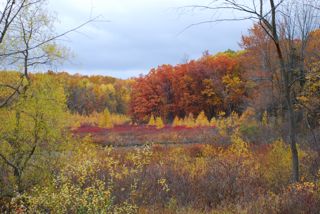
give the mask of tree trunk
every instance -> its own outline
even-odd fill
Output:
[[[289,82],[289,72],[286,68],[284,58],[283,58],[279,43],[276,44],[276,45],[281,67],[280,66],[282,77],[282,82],[284,90],[285,97],[285,101],[287,106],[289,123],[289,131],[290,145],[292,157],[292,172],[293,180],[294,182],[298,182],[300,181],[299,170],[299,160],[297,147],[296,142],[296,128],[295,113],[293,107],[291,91],[291,88]]]
[[[289,94],[288,94],[286,98],[289,116],[289,129],[290,145],[292,156],[292,170],[293,180],[294,182],[298,182],[300,181],[299,170],[299,160],[297,147],[296,142],[296,136],[295,117],[295,113],[294,113],[292,101],[290,95],[290,89],[287,89]]]
[[[292,174],[294,182],[300,182],[299,169],[299,161],[298,152],[296,144],[296,140],[295,115],[292,102],[291,95],[291,89],[289,81],[290,81],[290,72],[287,68],[281,47],[279,38],[277,30],[276,15],[276,6],[274,0],[270,0],[271,12],[272,19],[268,26],[272,34],[273,40],[275,45],[280,65],[280,70],[282,79],[281,80],[282,85],[288,112],[289,120],[289,129],[290,145],[292,157]]]

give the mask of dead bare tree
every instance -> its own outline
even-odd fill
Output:
[[[23,9],[24,8],[29,6],[33,4],[35,4],[39,2],[39,0],[34,1],[18,0],[7,0],[4,2],[2,2],[2,6],[3,6],[2,10],[0,12],[0,44],[3,42],[4,38],[6,35],[12,24],[15,20],[18,15]]]
[[[296,99],[296,93],[293,86],[297,83],[303,84],[305,76],[304,59],[305,51],[309,38],[309,33],[319,26],[319,2],[310,0],[248,0],[244,1],[232,0],[214,0],[205,5],[191,5],[187,7],[195,9],[201,9],[210,10],[214,12],[221,10],[232,11],[236,12],[235,17],[223,17],[218,19],[208,20],[193,25],[223,21],[252,20],[261,26],[272,41],[276,51],[281,77],[280,82],[281,88],[283,92],[283,99],[285,102],[288,115],[290,145],[292,156],[292,169],[293,181],[297,182],[300,180],[299,173],[299,159],[297,147],[297,126],[296,113],[294,106]],[[296,44],[299,40],[299,45]]]

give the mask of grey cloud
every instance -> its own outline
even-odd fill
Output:
[[[123,78],[135,76],[141,73],[147,73],[151,68],[163,64],[173,64],[180,63],[185,56],[192,58],[200,57],[203,51],[208,50],[212,53],[225,50],[229,48],[233,49],[237,49],[241,36],[251,24],[250,22],[228,22],[195,26],[179,34],[184,28],[193,23],[211,18],[211,14],[208,11],[199,13],[190,13],[187,11],[180,12],[176,7],[191,4],[193,0],[176,1],[156,0],[121,0],[125,2],[122,6],[119,0],[84,0],[77,4],[96,5],[97,8],[93,7],[93,14],[101,14],[111,22],[103,22],[93,23],[80,30],[80,33],[73,33],[67,37],[68,41],[62,43],[69,47],[75,55],[72,62],[58,68],[60,70],[66,70],[72,72],[80,72],[86,74],[99,74],[110,75]],[[56,0],[53,9],[56,10],[61,21],[60,25],[57,26],[58,31],[63,31],[71,26],[75,26],[89,17],[91,9],[82,5],[78,5],[76,9],[71,6],[76,0]]]

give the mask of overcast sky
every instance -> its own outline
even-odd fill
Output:
[[[100,15],[101,22],[91,23],[78,31],[68,35],[64,44],[72,50],[73,56],[67,63],[56,68],[57,72],[63,70],[72,73],[108,75],[123,78],[133,77],[141,74],[145,74],[152,68],[162,64],[177,64],[189,59],[195,59],[201,56],[205,50],[214,53],[228,49],[239,49],[238,44],[242,35],[247,33],[247,29],[251,26],[251,22],[231,22],[215,23],[195,26],[183,31],[188,26],[195,23],[226,15],[222,12],[213,15],[208,11],[193,11],[180,8],[194,3],[209,2],[207,0],[92,0],[50,0],[49,10],[55,11],[60,21],[57,25],[57,31],[62,32],[80,24],[92,17]]]

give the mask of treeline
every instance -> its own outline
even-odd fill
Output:
[[[85,76],[77,74],[73,75],[66,73],[56,73],[50,72],[49,74],[54,76],[64,83],[67,96],[67,105],[71,112],[80,114],[84,115],[88,115],[94,112],[103,112],[107,108],[110,112],[115,113],[123,114],[127,113],[128,109],[128,105],[130,97],[130,88],[131,80],[125,80],[117,79],[112,77],[104,76]]]
[[[192,60],[184,64],[172,65],[163,65],[151,70],[149,74],[137,78],[132,87],[130,110],[131,116],[135,122],[147,122],[151,115],[162,117],[168,123],[173,121],[174,117],[184,118],[192,113],[195,117],[203,110],[209,120],[223,111],[227,117],[233,112],[240,113],[248,107],[254,108],[260,117],[266,110],[269,115],[282,121],[286,121],[288,111],[285,96],[285,89],[283,85],[276,49],[272,41],[261,26],[255,25],[249,32],[248,36],[243,36],[240,44],[243,50],[236,52],[230,50],[214,55],[204,54],[199,60]],[[292,102],[297,113],[296,121],[307,121],[309,127],[314,127],[319,124],[320,112],[320,76],[319,71],[320,29],[310,33],[307,44],[297,39],[292,42],[283,36],[281,43],[286,51],[285,56],[289,56],[284,60],[290,71],[288,87],[295,98]],[[305,47],[302,54],[298,50],[303,44]]]
[[[66,94],[66,101],[68,109],[73,113],[77,113],[83,115],[89,115],[95,112],[102,112],[107,108],[111,113],[126,114],[128,111],[128,106],[130,98],[131,84],[132,80],[123,80],[106,76],[88,76],[76,74],[75,75],[71,75],[65,72],[57,73],[50,71],[45,75],[49,75],[62,84]],[[10,72],[0,72],[1,83],[2,82],[7,84],[14,83],[19,79],[19,73],[12,71]],[[39,74],[31,74],[31,79],[38,75]]]
[[[151,114],[155,116],[160,116],[167,122],[172,122],[175,116],[183,118],[191,114],[197,116],[201,111],[205,111],[205,113],[209,119],[217,115],[223,111],[229,115],[232,111],[241,113],[244,109],[249,89],[247,81],[244,77],[244,69],[241,63],[242,52],[227,51],[216,55],[210,55],[206,52],[199,60],[193,60],[187,63],[174,66],[170,65],[163,65],[151,70],[148,75],[137,78],[132,87],[130,111],[134,121],[139,122],[147,122]]]
[[[272,40],[260,25],[256,25],[249,29],[249,35],[242,37],[241,45],[244,50],[244,64],[247,78],[256,85],[251,97],[251,101],[249,104],[259,112],[263,112],[264,109],[275,118],[282,122],[288,122],[289,112],[286,96],[291,97],[294,114],[293,122],[297,125],[297,128],[302,128],[309,127],[310,130],[320,125],[320,58],[319,54],[320,50],[320,29],[316,29],[308,34],[308,39],[303,40],[299,39],[292,39],[282,35],[280,39],[284,57],[284,67],[289,72],[282,74],[276,48]],[[283,84],[285,77],[289,83]]]

